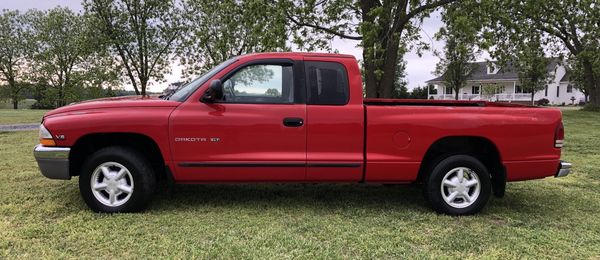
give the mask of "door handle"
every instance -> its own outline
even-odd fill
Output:
[[[287,127],[298,127],[302,126],[304,122],[302,118],[284,118],[283,121],[283,125]]]

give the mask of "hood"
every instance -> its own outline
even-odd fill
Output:
[[[94,109],[113,108],[140,107],[175,107],[180,104],[180,102],[168,100],[164,100],[157,97],[149,96],[137,96],[126,96],[105,98],[90,100],[75,103],[52,110],[45,114],[45,117],[63,113],[77,111]]]

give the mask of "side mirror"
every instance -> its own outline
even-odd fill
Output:
[[[201,101],[207,103],[211,103],[217,100],[221,100],[223,97],[223,85],[221,81],[222,80],[217,79],[210,82],[209,88],[206,91],[202,97]]]

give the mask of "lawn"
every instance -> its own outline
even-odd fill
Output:
[[[410,258],[596,258],[600,257],[600,113],[564,111],[567,140],[563,158],[574,163],[574,172],[566,178],[509,183],[505,199],[492,199],[481,215],[465,217],[452,217],[436,214],[426,207],[419,190],[411,187],[385,187],[378,185],[205,185],[178,187],[173,194],[160,193],[146,212],[137,214],[98,214],[90,212],[79,196],[77,178],[70,181],[52,181],[40,176],[31,154],[38,135],[35,131],[0,133],[0,259],[41,257],[48,258],[144,258],[151,257],[198,258]]]
[[[0,109],[0,125],[13,124],[36,123],[40,123],[43,115],[49,110],[43,110],[21,109],[16,110],[12,109]]]

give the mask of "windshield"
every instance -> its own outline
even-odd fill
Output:
[[[228,60],[211,69],[203,75],[193,80],[179,89],[175,92],[169,96],[164,99],[177,101],[182,102],[184,101],[201,86],[212,77],[226,67],[235,62],[238,59],[234,57],[234,58]]]

